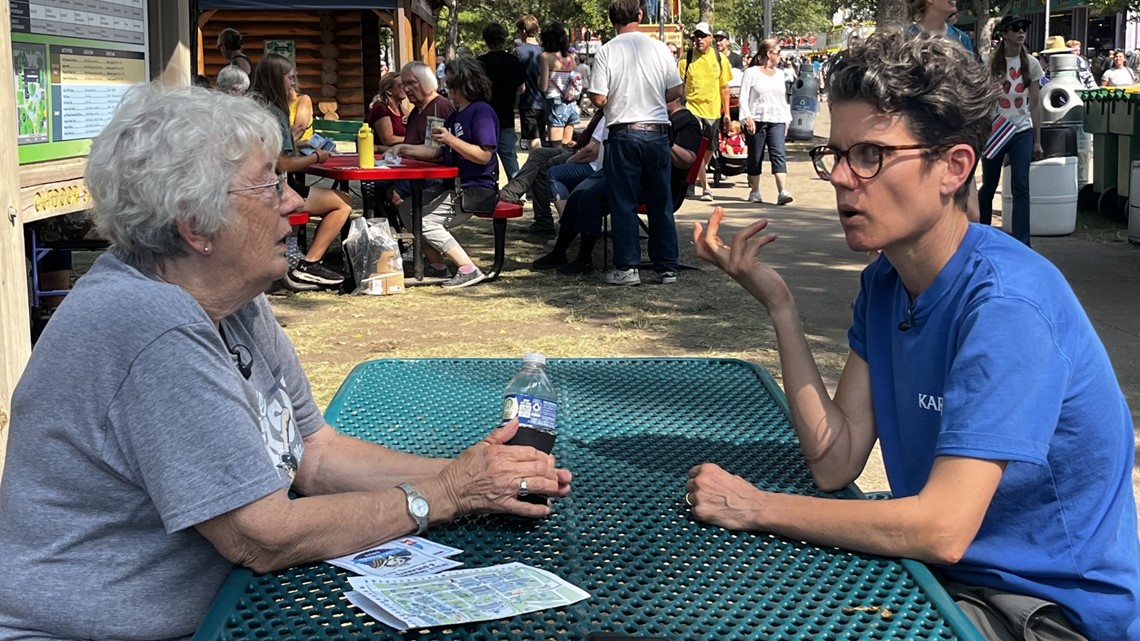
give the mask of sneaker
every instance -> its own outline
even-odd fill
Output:
[[[545,270],[554,268],[565,265],[569,262],[565,254],[552,252],[539,258],[532,263],[532,268],[539,270]]]
[[[633,268],[625,269],[615,268],[605,274],[605,282],[610,285],[633,286],[640,285],[640,280],[638,268]]]
[[[535,222],[525,228],[525,232],[535,235],[552,236],[556,235],[557,231],[556,227],[552,224],[548,223]]]
[[[573,261],[557,267],[557,273],[565,275],[575,275],[592,273],[595,269],[594,264],[590,261]]]
[[[293,278],[290,270],[286,272],[284,276],[279,281],[284,288],[289,291],[294,292],[317,291],[321,289],[321,285],[300,281]]]
[[[677,283],[678,279],[678,272],[669,270],[671,271],[659,272],[660,280],[661,284],[673,284]]]
[[[486,277],[480,269],[476,268],[475,270],[469,273],[458,272],[451,278],[440,285],[446,289],[454,289],[461,288],[476,284],[486,279]]]
[[[791,194],[787,191],[783,191],[779,193],[777,201],[777,205],[784,205],[793,202],[793,198]]]
[[[288,275],[292,280],[327,286],[333,286],[340,285],[344,280],[344,276],[334,270],[326,267],[319,262],[310,262],[302,259],[295,268],[290,271]]]
[[[700,198],[701,201],[708,202],[712,202],[714,199],[713,195],[706,188],[703,192]]]
[[[760,191],[750,191],[748,198],[748,202],[753,203],[761,203],[763,202]]]
[[[424,278],[446,279],[451,277],[451,273],[446,266],[440,267],[434,267],[430,264],[424,264]],[[414,266],[410,261],[404,264],[404,269],[405,277],[414,278]]]

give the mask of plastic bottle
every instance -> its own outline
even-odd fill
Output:
[[[371,126],[367,123],[363,123],[357,135],[358,165],[361,168],[371,168],[375,167],[374,142]]]
[[[528,445],[550,454],[555,441],[557,414],[559,405],[556,392],[545,370],[545,355],[538,353],[528,353],[523,355],[523,366],[505,386],[502,419],[503,425],[517,417],[519,424],[518,434],[507,444],[514,445]]]

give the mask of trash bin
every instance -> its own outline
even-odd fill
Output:
[[[819,84],[811,64],[806,63],[801,65],[799,77],[794,84],[791,101],[791,111],[792,121],[787,133],[788,138],[794,140],[812,140],[814,133],[814,120],[819,108]]]
[[[1135,244],[1140,244],[1140,161],[1132,163],[1131,170],[1131,181],[1132,183],[1131,192],[1133,196],[1130,200],[1128,219],[1128,238],[1130,243]]]
[[[1092,156],[1094,160],[1092,170],[1092,183],[1094,192],[1101,193],[1116,185],[1117,168],[1118,140],[1117,135],[1109,132],[1109,120],[1111,100],[1109,89],[1094,89],[1082,92],[1082,97],[1085,103],[1084,131],[1092,136]]]
[[[1084,134],[1083,125],[1085,118],[1086,105],[1082,96],[1085,89],[1083,84],[1077,77],[1078,57],[1068,54],[1055,54],[1050,57],[1049,64],[1051,75],[1050,81],[1041,88],[1040,97],[1044,126],[1063,125],[1072,128],[1074,132],[1073,144],[1075,149],[1070,153],[1067,148],[1062,154],[1059,150],[1052,154],[1046,143],[1059,143],[1055,138],[1047,141],[1043,130],[1043,147],[1045,147],[1045,158],[1069,155],[1076,155],[1078,159],[1078,188],[1088,182],[1088,166],[1090,158],[1091,140]],[[1060,134],[1064,139],[1064,144],[1068,145],[1068,134]]]
[[[1035,236],[1055,236],[1072,234],[1075,230],[1077,213],[1077,156],[1073,154],[1031,162],[1029,175],[1030,195],[1030,235]],[[1012,234],[1012,196],[1009,165],[1003,167],[1002,180],[1002,229]]]

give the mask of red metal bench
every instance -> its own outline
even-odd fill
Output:
[[[505,239],[507,219],[523,217],[523,205],[498,201],[494,213],[474,213],[473,216],[492,220],[494,236],[494,256],[492,270],[486,274],[486,281],[495,281],[499,276],[503,266],[505,255]]]

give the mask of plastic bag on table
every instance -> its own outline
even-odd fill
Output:
[[[367,219],[359,217],[351,220],[349,233],[343,244],[358,287],[353,293],[378,295],[402,292],[404,287],[402,261],[398,245],[387,220],[381,218]]]

